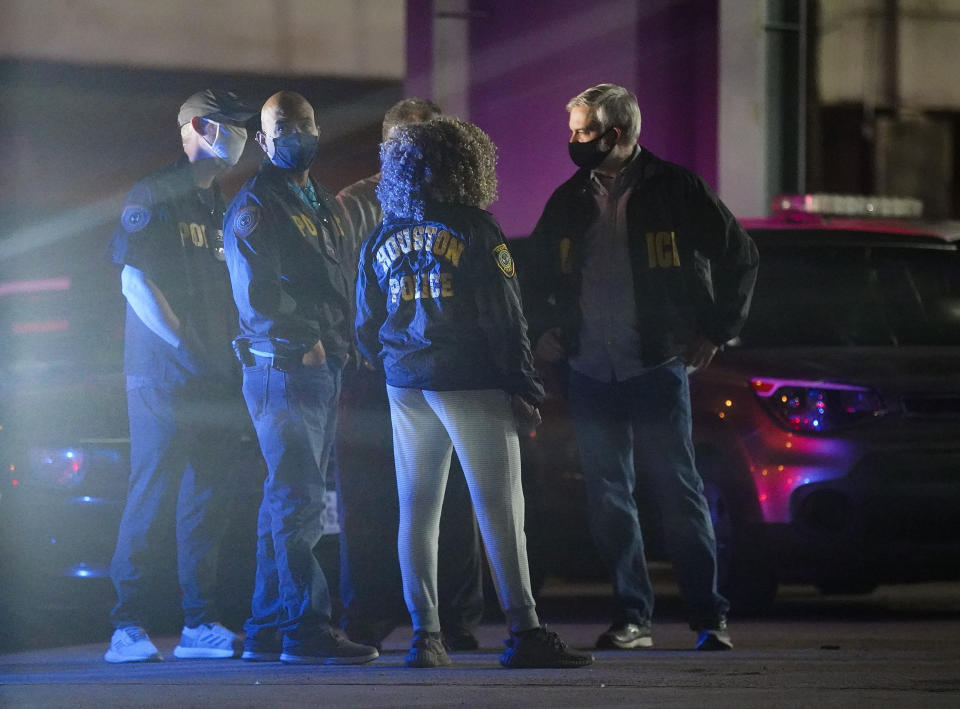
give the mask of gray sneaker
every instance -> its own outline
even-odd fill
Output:
[[[627,622],[623,623],[615,623],[597,638],[596,649],[625,649],[648,648],[653,646],[651,627],[647,624],[642,625]]]
[[[725,619],[721,619],[716,628],[703,628],[698,631],[698,638],[695,648],[701,651],[725,651],[734,649],[731,637],[727,629],[727,625]]]
[[[411,647],[405,659],[405,666],[413,668],[430,668],[450,666],[451,660],[444,646],[440,633],[436,632],[416,631]]]
[[[143,628],[136,626],[126,626],[115,630],[112,636],[110,646],[104,656],[105,661],[112,663],[145,662],[162,661],[162,656]]]
[[[288,664],[322,664],[326,665],[345,664],[360,664],[369,662],[380,656],[376,648],[350,641],[341,631],[331,628],[318,632],[316,636],[295,649],[284,649],[279,658],[281,662]]]
[[[239,637],[220,623],[199,624],[196,628],[183,627],[180,642],[174,649],[174,656],[180,659],[224,659],[236,657]]]

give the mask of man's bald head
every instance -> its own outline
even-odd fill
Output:
[[[274,165],[298,174],[300,179],[305,180],[307,171],[317,154],[319,130],[315,118],[313,107],[302,95],[289,91],[281,91],[270,97],[264,104],[261,110],[261,131],[256,135],[257,142]]]
[[[277,135],[277,126],[281,123],[281,129],[295,125],[300,127],[300,132],[309,132],[317,136],[318,132],[313,107],[301,94],[290,91],[280,91],[268,98],[261,110],[261,121],[262,131],[269,136],[273,137]],[[312,130],[303,130],[306,123],[312,124]]]

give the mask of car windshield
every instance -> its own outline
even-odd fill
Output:
[[[813,346],[857,346],[960,345],[960,255],[956,250],[870,245],[868,237],[858,245],[788,242],[790,235],[781,232],[769,239],[756,234],[761,256],[758,280],[750,316],[741,335],[741,345],[748,347]]]

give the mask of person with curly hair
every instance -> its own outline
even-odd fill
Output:
[[[343,609],[340,628],[354,641],[380,647],[384,639],[407,618],[396,545],[382,543],[382,539],[396,537],[399,517],[389,406],[382,372],[361,366],[345,368],[336,444],[336,475],[341,505],[340,566],[339,588]],[[458,461],[454,460],[447,480],[441,516],[438,555],[439,613],[444,643],[448,651],[474,651],[480,646],[474,632],[480,622],[484,611],[483,578],[484,557],[467,484]],[[379,172],[342,189],[336,196],[344,233],[341,262],[351,267],[351,289],[355,282],[360,245],[382,220],[382,211],[376,192],[381,176]],[[387,141],[398,126],[431,120],[443,114],[439,106],[426,98],[410,97],[393,104],[383,115],[382,140]]]
[[[514,264],[499,225],[484,208],[496,198],[495,146],[480,128],[460,120],[445,117],[397,128],[381,148],[382,178],[377,189],[385,220],[361,247],[357,291],[357,333],[362,356],[384,367],[390,404],[400,512],[398,546],[405,599],[415,633],[406,666],[433,667],[451,664],[441,641],[437,596],[437,544],[440,514],[452,452],[456,450],[464,471],[510,633],[500,664],[506,667],[580,667],[592,664],[593,655],[570,648],[553,632],[540,625],[532,595],[526,549],[518,429],[532,429],[538,422],[543,389],[534,369]]]

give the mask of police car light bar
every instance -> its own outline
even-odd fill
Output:
[[[773,212],[784,213],[798,213],[858,217],[913,218],[921,218],[923,213],[923,204],[921,200],[908,197],[902,197],[816,193],[799,195],[780,195],[772,201]]]

